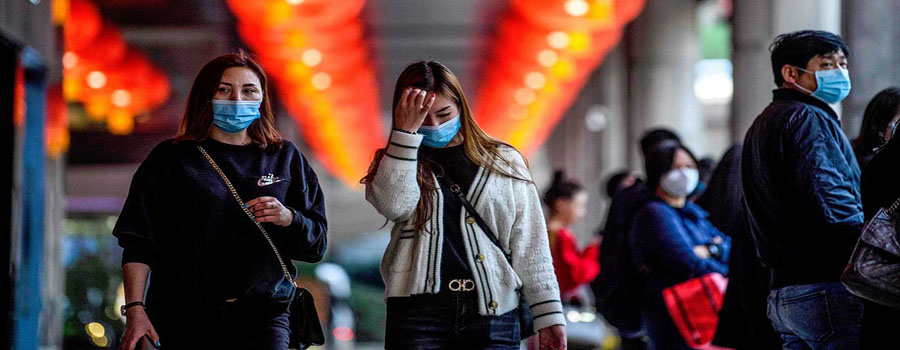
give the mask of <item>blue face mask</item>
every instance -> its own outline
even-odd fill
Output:
[[[814,71],[818,87],[815,91],[811,91],[795,83],[794,84],[797,88],[826,103],[833,104],[840,102],[848,95],[851,89],[851,83],[848,69],[836,68],[830,70]],[[799,67],[794,67],[800,70],[809,73],[814,73]]]
[[[433,148],[438,148],[446,146],[457,134],[461,127],[460,118],[459,115],[437,126],[421,126],[417,132],[424,135],[423,144]]]
[[[260,112],[259,108],[262,101],[245,101],[223,100],[212,100],[214,119],[214,124],[222,130],[228,133],[237,133],[242,131],[249,127],[251,123],[260,117]]]

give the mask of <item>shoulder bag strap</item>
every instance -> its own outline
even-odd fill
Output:
[[[271,247],[276,257],[280,264],[285,277],[289,281],[297,287],[290,275],[288,268],[274,242],[260,223],[255,220],[255,216],[248,207],[245,207],[244,203],[234,188],[229,180],[213,159],[209,155],[202,146],[196,146],[209,163],[223,180],[235,199],[239,206],[257,227]]]
[[[461,191],[460,186],[452,182],[452,181],[445,172],[445,176],[439,177],[438,178],[442,185],[446,185],[451,192],[454,193],[463,205],[469,214],[476,222],[486,234],[493,244],[497,246],[504,254],[509,264],[512,265],[511,256],[507,254],[499,240],[483,219],[478,213],[473,206],[465,197]]]
[[[891,206],[886,209],[886,213],[891,216],[896,216],[898,208],[899,206],[900,208],[900,198],[898,198]]]

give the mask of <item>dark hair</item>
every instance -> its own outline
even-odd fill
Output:
[[[644,133],[640,140],[640,145],[642,153],[645,156],[654,149],[665,146],[677,146],[681,144],[681,141],[678,135],[669,129],[661,128],[650,130]]]
[[[710,178],[706,189],[703,194],[694,202],[708,212],[708,220],[726,234],[731,235],[741,234],[743,219],[743,193],[741,169],[741,159],[742,145],[734,145],[727,151],[719,162]]]
[[[693,153],[685,147],[681,145],[675,146],[666,146],[655,148],[648,153],[645,158],[645,169],[647,176],[647,183],[648,187],[651,191],[655,191],[659,184],[662,176],[671,169],[675,155],[678,150],[684,150],[691,158],[696,165],[697,160]]]
[[[582,186],[576,181],[566,179],[563,170],[556,170],[553,175],[553,179],[550,186],[546,191],[543,198],[546,204],[551,211],[554,210],[553,206],[555,201],[558,199],[572,199],[576,194],[582,190]]]
[[[623,170],[614,174],[610,176],[606,182],[605,189],[605,194],[610,198],[612,198],[621,191],[623,190],[622,185],[623,181],[628,177],[632,175],[631,171],[627,170]]]
[[[705,157],[697,161],[698,170],[700,175],[700,181],[707,181],[711,177],[713,172],[716,167],[716,162],[713,158],[709,157]]]
[[[208,138],[213,122],[212,100],[225,70],[235,67],[243,67],[251,69],[257,76],[260,81],[263,97],[260,109],[261,117],[252,123],[247,130],[249,137],[262,148],[272,145],[281,145],[281,137],[275,126],[274,117],[271,109],[266,75],[262,67],[242,50],[237,53],[221,55],[208,62],[200,71],[191,88],[182,122],[175,139],[176,142],[189,141],[199,141]]]
[[[887,142],[883,137],[883,132],[893,118],[900,113],[900,88],[896,87],[892,87],[880,91],[868,104],[864,112],[861,129],[857,141],[861,149],[862,153],[870,153],[877,148],[881,147]]]
[[[770,46],[772,69],[776,86],[781,87],[784,82],[781,71],[784,65],[789,65],[805,69],[809,61],[816,56],[832,53],[841,50],[848,58],[850,55],[849,49],[840,36],[829,32],[817,30],[803,30],[779,35]]]

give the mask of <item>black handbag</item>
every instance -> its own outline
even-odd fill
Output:
[[[880,208],[874,217],[864,224],[862,233],[852,254],[850,262],[842,275],[841,282],[851,293],[869,301],[895,308],[900,308],[900,241],[898,241],[898,220],[897,211],[900,206],[900,197],[888,209]]]
[[[319,346],[324,344],[325,340],[312,295],[307,289],[299,286],[291,277],[286,264],[270,236],[260,223],[255,221],[255,217],[249,208],[245,207],[244,203],[224,173],[210,156],[201,146],[196,146],[223,180],[237,202],[239,206],[257,227],[269,244],[281,266],[285,278],[295,287],[294,294],[289,306],[290,333],[289,342],[289,349],[305,349],[311,346]]]
[[[448,185],[448,189],[459,199],[470,215],[486,234],[493,244],[498,247],[507,259],[508,263],[512,266],[511,258],[503,248],[500,241],[472,205],[465,197],[462,193],[459,186],[454,183],[447,183],[447,181],[443,181],[443,185]],[[530,308],[521,291],[517,289],[517,293],[519,297],[518,316],[520,331],[520,338],[523,340],[535,335],[532,316]],[[440,180],[446,177],[439,177]]]

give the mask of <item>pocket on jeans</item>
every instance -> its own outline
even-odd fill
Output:
[[[805,341],[810,342],[823,342],[833,334],[833,326],[829,308],[827,294],[825,290],[816,290],[816,291],[804,294],[782,298],[779,306],[781,310],[779,313],[788,329]]]

